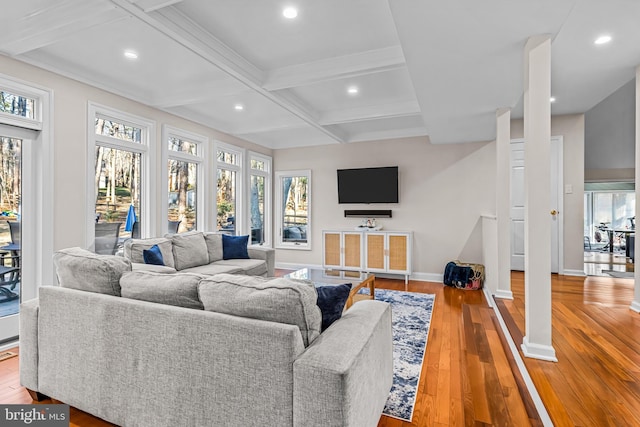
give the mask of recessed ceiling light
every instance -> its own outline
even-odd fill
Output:
[[[240,111],[244,110],[244,106],[241,104],[236,104],[234,107],[234,108],[236,111]]]
[[[289,19],[293,19],[297,17],[298,13],[297,9],[296,9],[293,7],[286,7],[282,12],[284,17]]]
[[[359,90],[358,89],[357,87],[353,86],[352,86],[347,89],[348,94],[353,95],[357,94]]]
[[[556,98],[552,96],[551,98],[550,96],[550,102],[552,103],[556,102]]]
[[[608,43],[612,40],[612,37],[609,35],[601,35],[603,36],[599,36],[594,42],[596,45],[600,45]]]
[[[125,50],[124,55],[127,59],[129,59],[134,60],[138,58],[138,53],[132,50]]]

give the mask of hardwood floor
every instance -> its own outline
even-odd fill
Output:
[[[555,425],[605,426],[640,425],[640,316],[628,310],[632,295],[633,280],[597,277],[581,278],[554,275],[553,284],[554,345],[560,362],[556,363],[524,359]],[[452,289],[436,283],[410,281],[408,291],[436,294],[431,326],[412,424],[383,415],[378,427],[472,425],[537,426],[541,424],[534,407],[507,347],[492,309],[488,308],[482,292]],[[0,403],[32,403],[28,393],[19,384],[18,357],[0,362]],[[513,273],[514,301],[501,300],[499,306],[507,315],[507,322],[517,343],[521,341],[524,328],[523,274]],[[71,426],[111,426],[104,421],[72,408]],[[375,285],[380,288],[405,290],[404,281],[378,278]]]
[[[640,316],[629,309],[633,296],[633,280],[598,277],[584,278],[552,275],[552,339],[558,362],[545,362],[525,358],[525,363],[552,419],[556,426],[640,426]],[[518,347],[524,333],[524,274],[512,273],[512,283],[513,301],[501,300],[497,304]]]

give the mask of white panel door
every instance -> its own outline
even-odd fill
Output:
[[[524,141],[511,142],[511,196],[511,270],[524,271],[524,229],[525,225],[524,216]],[[559,249],[560,245],[559,232],[561,198],[562,194],[559,190],[561,173],[561,145],[559,139],[551,138],[551,156],[550,161],[551,177],[550,200],[551,240],[551,273],[559,273]]]

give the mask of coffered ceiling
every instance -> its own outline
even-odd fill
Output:
[[[481,0],[409,1],[405,0],[91,0],[2,0],[4,30],[0,45],[2,53],[274,149],[427,135],[431,143],[454,143],[495,139],[495,109],[512,106],[514,116],[521,115],[523,47],[529,35],[550,34],[552,38],[552,94],[558,99],[552,106],[552,114],[583,113],[634,77],[634,67],[640,63],[640,2],[633,0]],[[287,6],[294,6],[299,14],[293,19],[284,18],[282,11]],[[600,34],[610,34],[613,40],[607,45],[593,45]],[[133,50],[139,57],[134,60],[124,57],[125,50]]]

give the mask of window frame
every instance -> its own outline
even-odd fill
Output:
[[[26,134],[22,137],[33,142],[22,147],[22,180],[23,188],[21,214],[22,218],[28,219],[32,226],[22,229],[22,246],[21,257],[23,268],[21,274],[21,288],[22,302],[37,298],[39,286],[55,285],[56,278],[52,260],[54,251],[53,238],[54,222],[51,214],[54,210],[53,196],[54,192],[53,154],[54,150],[53,121],[54,110],[53,91],[48,88],[4,74],[0,73],[0,89],[13,94],[28,97],[34,100],[34,120],[0,111],[0,124],[15,128],[16,132],[25,133],[24,129],[36,132],[30,135]],[[17,322],[19,317],[11,317]],[[27,186],[29,191],[25,192]]]
[[[246,231],[244,181],[245,181],[244,172],[244,162],[246,151],[244,148],[232,145],[215,139],[213,150],[213,166],[214,198],[212,218],[213,222],[213,230],[217,232],[217,214],[218,210],[217,205],[217,172],[219,168],[230,170],[236,172],[236,193],[235,197],[236,201],[235,214],[235,235],[244,235]],[[219,150],[231,153],[236,155],[237,160],[234,164],[218,161],[217,154]]]
[[[252,244],[256,246],[272,247],[273,243],[272,232],[272,226],[273,222],[271,218],[272,206],[272,195],[273,161],[272,157],[267,155],[252,151],[248,151],[247,160],[247,188],[249,189],[246,194],[247,202],[246,222],[251,229],[251,199],[250,188],[252,175],[265,177],[264,212],[263,227],[264,229],[263,244]],[[263,161],[265,165],[265,170],[251,169],[251,160]],[[251,245],[251,233],[249,233],[249,245]]]
[[[196,181],[197,179],[196,192],[196,230],[202,231],[207,229],[206,218],[206,213],[205,194],[209,194],[207,190],[206,168],[207,148],[209,144],[209,138],[205,136],[179,128],[164,124],[162,127],[162,160],[161,181],[164,186],[161,199],[161,218],[166,218],[161,223],[161,235],[168,233],[168,193],[167,189],[168,177],[168,164],[169,160],[174,160],[196,164],[197,168]],[[169,150],[168,143],[170,137],[189,141],[196,145],[196,155],[188,153]]]
[[[156,141],[156,121],[89,101],[87,119],[87,190],[86,247],[93,251],[95,243],[95,192],[94,185],[95,163],[95,146],[103,146],[108,148],[127,151],[141,154],[141,189],[140,212],[137,213],[141,223],[141,238],[155,235],[157,219],[156,198],[156,180],[151,178],[155,175],[155,145],[151,143]],[[125,141],[105,135],[98,135],[95,130],[95,120],[98,117],[112,120],[141,129],[141,143]]]
[[[276,248],[284,249],[307,250],[312,250],[312,171],[309,169],[303,170],[279,171],[275,172],[275,203],[274,207],[275,223],[274,221],[276,231],[274,241]],[[283,196],[282,185],[282,179],[285,177],[307,177],[307,242],[303,244],[299,242],[287,242],[283,241],[283,215],[282,200]]]

